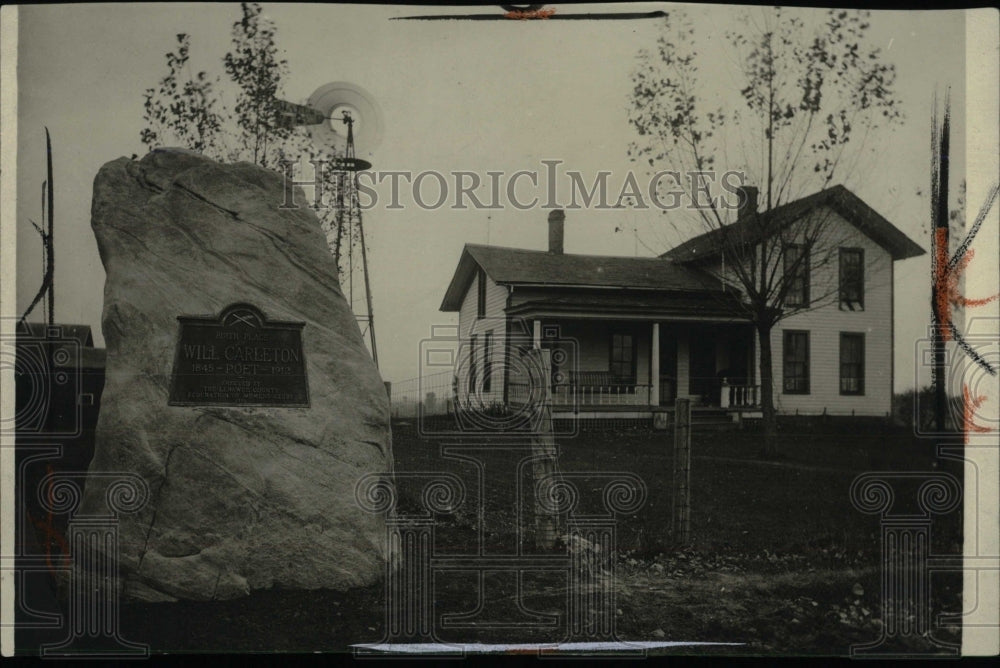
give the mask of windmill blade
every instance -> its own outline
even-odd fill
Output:
[[[309,130],[314,142],[318,145],[344,150],[347,144],[347,125],[340,122],[344,112],[348,113],[354,122],[354,142],[363,155],[369,155],[381,141],[383,125],[381,109],[371,94],[361,87],[351,83],[341,81],[328,83],[318,88],[309,98],[309,106],[321,114],[323,119],[321,123],[310,126]]]
[[[275,101],[278,118],[278,123],[283,127],[287,127],[317,125],[325,122],[326,118],[323,113],[309,106],[297,104],[285,100],[277,99]]]

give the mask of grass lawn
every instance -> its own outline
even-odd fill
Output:
[[[879,518],[856,511],[850,504],[849,488],[856,475],[871,471],[929,471],[932,465],[925,452],[927,446],[904,433],[851,435],[793,430],[779,434],[781,458],[775,461],[762,461],[756,456],[760,441],[757,433],[741,431],[695,433],[692,437],[691,500],[691,548],[702,551],[794,553],[821,562],[830,551],[868,551],[879,548]],[[574,437],[556,440],[561,472],[622,472],[638,475],[646,485],[647,501],[633,516],[619,517],[619,547],[646,558],[674,548],[670,533],[672,434],[643,428],[584,430]],[[448,471],[461,477],[470,497],[464,507],[467,514],[479,499],[474,464],[442,455],[442,449],[462,449],[462,438],[421,439],[412,423],[394,424],[395,470],[402,474],[397,482],[404,503],[415,503],[419,492],[404,475],[413,471]],[[485,461],[486,508],[490,533],[512,533],[516,525],[513,494],[515,464],[530,454],[530,446],[506,446],[497,442],[492,449],[477,448],[475,456]],[[960,534],[945,529],[955,526],[956,512],[935,522],[936,552],[959,550]],[[600,502],[596,478],[591,489],[581,489],[581,507]],[[528,466],[520,482],[528,487]]]
[[[560,470],[565,473],[628,473],[638,475],[646,486],[646,503],[633,514],[618,517],[616,575],[618,605],[617,634],[622,639],[716,640],[747,643],[724,651],[846,654],[850,645],[876,640],[880,622],[880,519],[852,508],[848,492],[855,476],[868,471],[931,471],[927,445],[903,431],[877,427],[863,431],[839,425],[825,428],[809,424],[780,431],[780,458],[774,462],[757,459],[761,436],[751,431],[705,432],[692,435],[691,541],[678,546],[670,532],[672,435],[643,427],[585,430],[572,438],[558,439]],[[452,514],[438,516],[438,546],[443,553],[466,552],[475,545],[476,509],[480,499],[477,465],[454,455],[482,460],[484,544],[487,550],[512,549],[518,524],[530,527],[530,516],[517,515],[518,482],[524,507],[530,508],[530,466],[517,475],[517,463],[529,454],[530,446],[495,446],[468,451],[469,438],[420,439],[413,422],[394,425],[395,464],[402,508],[417,503],[423,478],[411,479],[407,472],[441,471],[456,474],[466,483],[466,503]],[[961,553],[961,510],[935,518],[932,534],[933,554]],[[958,577],[934,576],[935,610],[957,609],[961,583]],[[580,494],[578,512],[598,510],[603,480],[574,475]],[[474,581],[454,583],[436,591],[435,601],[463,608],[462,593],[477,589]],[[448,637],[457,640],[488,637],[489,633],[467,629]],[[956,627],[935,629],[938,638],[957,643]],[[915,496],[916,486],[896,485],[897,497]],[[493,585],[490,596],[514,599],[514,593]],[[935,651],[930,645],[917,640],[914,651]]]
[[[759,435],[749,431],[695,433],[692,442],[691,542],[677,546],[670,531],[671,434],[642,428],[588,430],[558,442],[560,471],[596,474],[622,472],[639,476],[647,489],[646,502],[632,514],[618,518],[613,580],[616,637],[623,640],[661,640],[741,643],[737,646],[672,648],[662,652],[676,654],[848,654],[851,645],[877,640],[881,623],[879,518],[856,511],[849,502],[850,483],[862,471],[928,471],[927,444],[892,429],[821,428],[807,425],[782,430],[779,461],[758,461]],[[385,639],[383,584],[348,592],[270,590],[232,601],[160,603],[121,602],[122,638],[150,644],[153,651],[348,651],[351,643],[374,643]],[[419,505],[426,478],[406,474],[447,471],[458,476],[465,486],[465,502],[451,513],[437,515],[435,550],[438,555],[474,554],[481,526],[484,552],[513,551],[518,526],[531,526],[530,514],[518,516],[518,499],[529,509],[530,467],[517,469],[529,449],[489,443],[472,452],[464,436],[421,439],[413,422],[396,422],[392,433],[399,507],[404,513]],[[567,594],[566,574],[526,574],[520,583],[511,574],[486,575],[484,596],[474,573],[457,571],[435,578],[433,597],[435,616],[481,610],[458,625],[438,630],[438,639],[466,642],[558,641],[565,639],[564,626],[545,628],[538,614],[565,615]],[[960,554],[961,510],[934,519],[932,554]],[[931,607],[935,613],[961,609],[961,574],[934,574]],[[580,513],[598,509],[603,481],[578,476]],[[932,626],[934,638],[958,643],[958,627]],[[939,651],[919,638],[906,642],[903,648],[923,653]],[[504,628],[499,622],[512,618],[528,620],[524,628]],[[916,489],[896,489],[899,500],[914,494]],[[476,512],[482,495],[482,522]]]

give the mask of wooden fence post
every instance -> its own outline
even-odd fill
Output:
[[[688,545],[690,537],[690,499],[691,423],[691,401],[687,398],[676,398],[675,406],[673,469],[673,496],[671,529],[676,542],[681,545]]]
[[[532,454],[533,489],[537,491],[539,481],[546,478],[552,479],[557,473],[557,453],[553,436],[551,384],[551,352],[547,350],[534,349],[529,352],[531,359],[528,368],[540,374],[541,378],[532,378],[532,383],[541,390],[540,400],[535,409],[537,413],[533,427],[535,431],[531,436]],[[534,504],[535,545],[538,550],[554,550],[558,533],[558,516],[544,506],[536,492]]]

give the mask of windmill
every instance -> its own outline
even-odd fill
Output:
[[[335,206],[333,219],[325,229],[329,248],[335,259],[345,294],[362,330],[362,336],[367,339],[376,368],[378,363],[367,247],[364,230],[362,212],[358,198],[358,172],[371,169],[372,163],[356,156],[356,144],[369,152],[376,147],[381,137],[382,125],[381,111],[368,93],[358,86],[344,82],[333,82],[320,87],[310,96],[307,107],[316,115],[303,114],[305,122],[322,116],[322,122],[308,125],[314,144],[320,147],[331,149],[336,156],[331,165],[335,182]],[[356,273],[363,279],[355,286]]]

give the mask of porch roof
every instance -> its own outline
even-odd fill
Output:
[[[567,293],[521,303],[506,309],[506,314],[519,316],[538,315],[554,315],[568,317],[593,317],[622,318],[642,320],[660,320],[664,319],[739,322],[749,322],[748,318],[740,316],[739,305],[736,296],[717,293],[710,295],[700,295],[682,292],[664,293],[625,293],[617,292],[603,294],[585,293],[573,294]]]
[[[567,288],[621,289],[720,293],[718,280],[700,270],[656,257],[631,257],[552,253],[544,251],[466,244],[441,306],[441,311],[458,311],[467,288],[480,266],[494,282],[503,285],[524,285]]]

